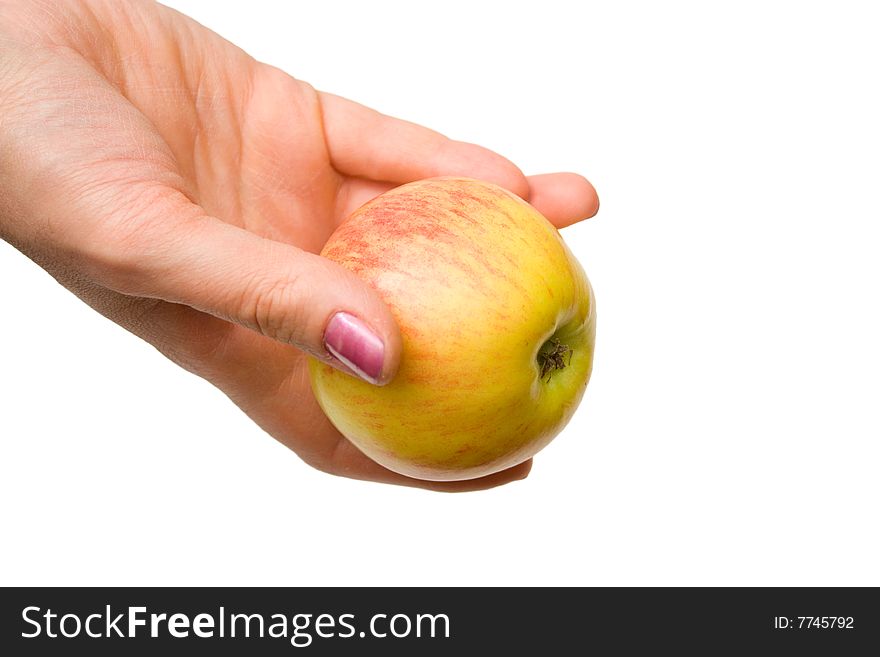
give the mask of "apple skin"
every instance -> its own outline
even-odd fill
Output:
[[[389,306],[401,330],[403,350],[399,371],[393,381],[382,387],[371,385],[311,358],[309,366],[312,385],[318,403],[336,428],[370,458],[395,472],[429,481],[462,480],[484,476],[522,463],[547,445],[569,421],[582,397],[591,374],[595,334],[595,300],[589,280],[553,225],[525,201],[496,185],[465,178],[444,177],[419,181],[395,188],[365,204],[334,232],[321,253],[366,280]],[[553,337],[572,351],[562,356],[565,367],[541,376],[537,353]]]

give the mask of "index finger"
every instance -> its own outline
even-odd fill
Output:
[[[438,176],[465,176],[493,182],[528,200],[530,191],[529,184],[521,170],[504,157],[478,145],[453,140],[437,132],[410,122],[391,117],[344,98],[331,94],[320,92],[326,142],[332,166],[339,172],[349,176],[397,184]]]

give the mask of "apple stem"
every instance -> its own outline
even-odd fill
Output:
[[[538,354],[537,359],[540,369],[540,378],[549,382],[554,371],[563,369],[570,364],[573,351],[569,346],[561,343],[558,338],[554,337],[543,344]]]

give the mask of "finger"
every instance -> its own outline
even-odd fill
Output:
[[[526,478],[531,470],[532,463],[531,459],[511,468],[479,478],[457,481],[429,481],[412,478],[393,472],[374,462],[359,451],[351,442],[340,436],[340,442],[333,451],[332,458],[322,469],[330,473],[349,478],[403,486],[421,488],[441,492],[464,492],[488,489]]]
[[[506,158],[477,145],[452,140],[427,128],[388,116],[349,100],[328,93],[320,93],[326,139],[331,162],[338,171],[346,175],[399,184],[410,181],[439,176],[465,176],[496,183],[528,200],[529,186],[522,172]]]
[[[193,215],[192,204],[181,193],[152,204],[145,218],[121,234],[116,222],[99,222],[105,227],[97,238],[88,240],[88,261],[92,263],[94,281],[129,296],[147,297],[184,305],[247,327],[276,340],[293,345],[326,362],[375,384],[386,384],[395,374],[400,355],[400,336],[393,316],[377,294],[353,273],[328,260],[283,243],[265,239],[211,217]]]
[[[561,228],[594,216],[599,209],[599,200],[593,185],[582,176],[572,173],[555,173],[529,176],[531,204],[557,227]],[[397,186],[393,183],[351,178],[345,181],[340,190],[338,209],[337,224],[341,223],[356,210],[371,199]]]
[[[530,459],[521,464],[494,474],[476,479],[454,482],[420,482],[420,487],[441,492],[468,492],[493,488],[527,478],[534,462]]]
[[[584,177],[574,173],[555,173],[529,176],[528,180],[531,188],[530,203],[556,226],[560,228],[594,216],[599,210],[599,200],[593,185]]]

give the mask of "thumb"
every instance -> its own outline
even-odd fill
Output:
[[[153,239],[149,220],[128,242],[123,258],[111,253],[112,262],[105,284],[122,293],[180,303],[252,329],[271,338],[294,345],[314,357],[374,384],[382,385],[394,378],[402,349],[399,330],[389,310],[373,289],[351,272],[333,262],[290,245],[263,238],[210,216],[179,222],[157,222],[162,234]]]

